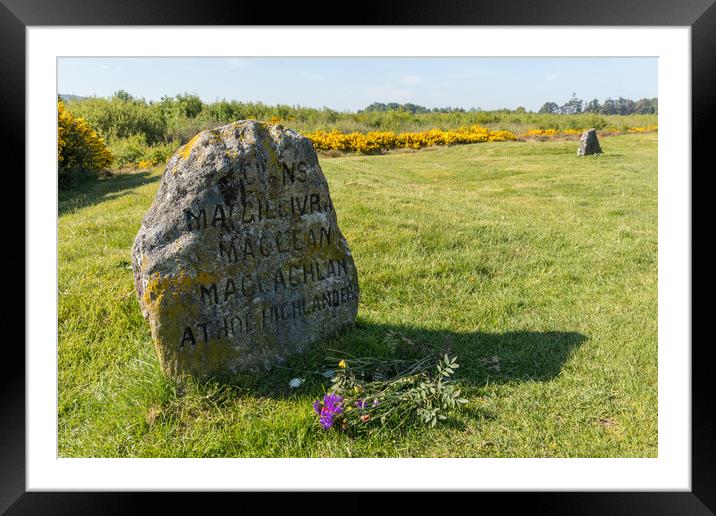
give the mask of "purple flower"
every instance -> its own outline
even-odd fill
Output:
[[[362,410],[365,408],[365,400],[359,400],[355,402],[356,407]]]
[[[328,393],[324,398],[323,403],[325,407],[331,409],[329,410],[335,411],[339,413],[343,411],[343,408],[339,405],[344,399],[340,396],[336,395],[332,393]]]
[[[344,399],[340,396],[331,393],[325,395],[323,401],[316,400],[313,404],[313,408],[319,416],[319,422],[324,429],[332,428],[334,416],[343,412],[343,408],[341,404]]]
[[[379,405],[379,401],[376,399],[374,399],[373,404],[373,406],[377,406]]]
[[[322,413],[320,417],[319,418],[319,422],[324,429],[326,429],[330,428],[333,424],[333,414],[327,413]]]

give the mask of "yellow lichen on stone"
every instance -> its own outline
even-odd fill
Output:
[[[160,301],[164,293],[169,290],[175,293],[179,293],[184,291],[188,291],[194,288],[198,285],[206,285],[215,281],[218,275],[205,272],[199,272],[194,276],[189,275],[186,271],[181,271],[173,276],[161,276],[155,272],[150,278],[144,293],[144,299],[145,303],[155,302]]]
[[[221,133],[219,130],[215,129],[209,131],[209,135],[210,141],[213,144],[218,144],[222,142],[222,138]]]
[[[153,273],[147,282],[147,285],[144,290],[144,295],[142,296],[142,300],[147,307],[155,303],[161,302],[161,297],[163,293],[160,288],[161,277],[157,273]]]
[[[184,146],[179,152],[181,157],[186,161],[189,157],[192,149],[198,140],[202,133],[196,135],[188,142]]]
[[[184,271],[180,271],[177,275],[161,277],[158,273],[154,273],[149,279],[143,295],[143,301],[146,308],[156,314],[162,305],[164,305],[165,312],[168,304],[172,304],[171,301],[177,301],[182,293],[189,292],[199,286],[211,284],[217,280],[217,274],[212,274],[205,272],[199,272],[195,276],[191,276]],[[167,293],[171,294],[171,298],[164,300]]]

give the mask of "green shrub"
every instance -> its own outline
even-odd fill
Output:
[[[583,115],[583,122],[580,127],[585,128],[593,128],[599,130],[603,129],[608,126],[608,122],[604,117],[594,113]]]
[[[81,117],[88,121],[99,133],[103,138],[110,142],[115,139],[129,137],[135,135],[143,135],[146,141],[151,144],[165,140],[167,124],[157,104],[150,104],[119,93],[110,99],[100,98],[91,98],[69,102],[66,107],[73,115]]]
[[[133,135],[129,137],[115,140],[110,146],[111,151],[115,158],[116,165],[120,167],[125,167],[136,166],[140,168],[147,168],[167,161],[181,144],[176,140],[170,142],[153,145],[148,145],[143,135]]]
[[[159,144],[147,148],[141,160],[137,164],[140,168],[149,167],[168,161],[180,145],[180,141],[175,141],[164,144]]]
[[[140,161],[147,150],[147,144],[145,136],[141,134],[135,134],[124,138],[116,139],[111,143],[110,148],[115,160],[115,164],[120,167],[130,166]]]

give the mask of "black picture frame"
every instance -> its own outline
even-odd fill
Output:
[[[694,294],[710,288],[705,259],[697,259],[694,237],[709,218],[696,210],[698,196],[708,195],[708,188],[694,188],[695,178],[700,183],[713,170],[710,155],[716,99],[716,5],[713,0],[602,0],[598,2],[571,0],[454,3],[414,1],[409,4],[362,2],[351,18],[340,14],[340,22],[326,20],[325,25],[379,25],[624,26],[687,26],[691,28],[692,118],[692,277],[700,271],[704,280],[692,286],[692,332],[698,328],[695,315],[703,315],[706,307],[695,302]],[[336,4],[297,4],[277,9],[270,4],[208,0],[199,3],[182,0],[163,1],[127,0],[115,3],[81,0],[0,0],[0,74],[3,92],[0,110],[6,131],[4,146],[14,149],[24,170],[25,107],[29,101],[25,92],[26,26],[196,25],[317,25],[317,13],[336,12]],[[684,492],[494,493],[484,493],[479,496],[496,499],[503,509],[519,504],[540,512],[582,514],[716,514],[716,426],[710,381],[709,340],[691,339],[692,366],[692,491]],[[4,349],[4,359],[15,366],[2,368],[0,405],[2,428],[0,442],[0,510],[9,514],[129,514],[149,509],[149,501],[159,501],[167,512],[175,508],[190,510],[193,502],[205,507],[205,501],[188,499],[187,493],[93,493],[25,492],[25,357],[23,349]],[[209,495],[233,503],[233,497],[240,497],[242,505],[250,503],[248,493]],[[402,510],[424,505],[423,495],[406,497]],[[346,494],[340,503],[343,507],[357,507],[360,494]],[[306,507],[316,504],[315,496],[303,494]]]

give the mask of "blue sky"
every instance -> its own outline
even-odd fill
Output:
[[[148,100],[157,100],[166,95],[191,92],[207,102],[223,99],[316,107],[326,106],[341,111],[355,111],[375,102],[410,102],[429,107],[454,107],[491,109],[523,107],[537,111],[546,100],[563,104],[575,93],[584,100],[624,97],[634,99],[657,96],[657,58],[651,58],[296,58],[163,58],[59,58],[58,63],[58,92],[64,94],[107,96],[120,89]]]

